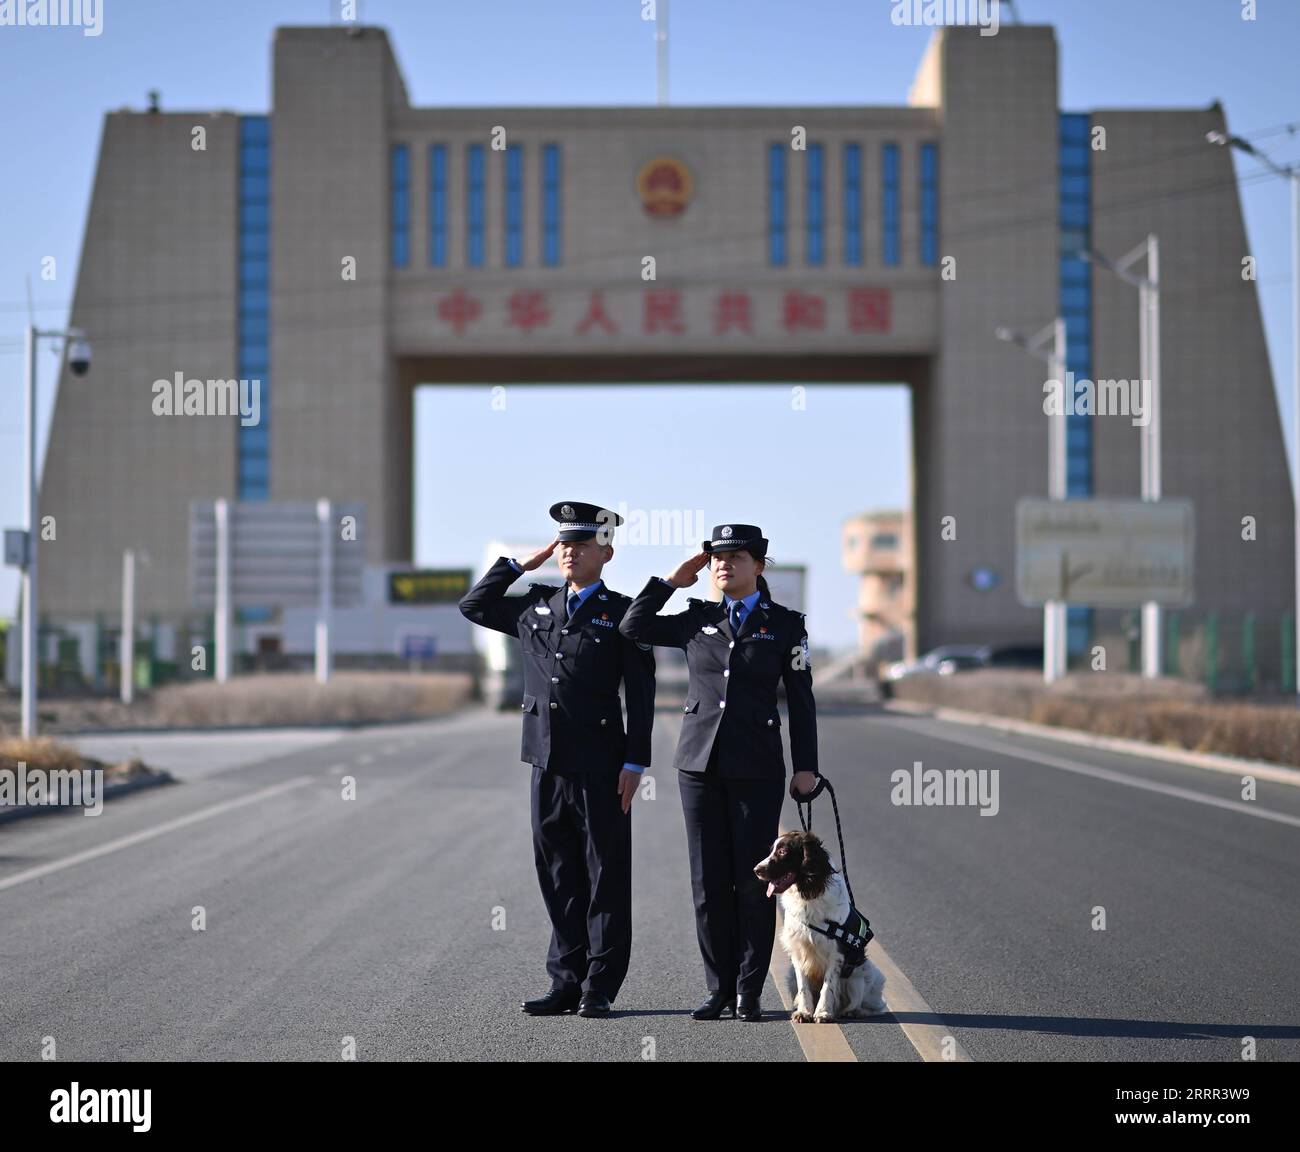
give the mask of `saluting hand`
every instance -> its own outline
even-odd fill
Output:
[[[537,551],[520,564],[524,571],[531,571],[538,568],[549,559],[560,542],[558,537],[547,546]]]
[[[641,779],[641,774],[628,769],[622,769],[620,772],[618,786],[622,810],[625,815],[629,814],[632,803]]]
[[[709,563],[709,553],[701,551],[681,564],[675,571],[665,579],[676,588],[685,588],[696,583],[698,578],[697,573]]]

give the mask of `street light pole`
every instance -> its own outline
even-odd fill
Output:
[[[1051,683],[1065,676],[1068,663],[1067,606],[1064,600],[1050,602],[1045,607],[1045,682]],[[1067,406],[1062,403],[1057,414],[1052,419],[1049,428],[1054,437],[1053,450],[1049,452],[1049,499],[1066,501],[1068,482],[1067,459]],[[1062,400],[1066,396],[1067,380],[1066,324],[1061,316],[1052,323],[1053,343],[1053,354],[1050,362],[1055,378],[1061,382]],[[1051,635],[1050,649],[1047,641],[1049,630]]]
[[[123,585],[122,626],[120,642],[120,698],[123,703],[129,705],[133,702],[134,670],[135,588],[135,551],[127,548],[123,555]]]
[[[1206,139],[1213,144],[1235,148],[1252,156],[1274,173],[1290,181],[1292,189],[1292,308],[1293,312],[1292,355],[1293,451],[1291,465],[1295,567],[1293,659],[1295,668],[1295,691],[1300,695],[1300,165],[1282,166],[1243,138],[1211,130]]]
[[[1037,358],[1046,361],[1059,384],[1064,398],[1066,391],[1066,328],[1064,318],[1058,317],[1030,339],[1006,327],[999,327],[995,333],[999,339],[1015,344]],[[1065,676],[1067,668],[1066,603],[1062,600],[1051,600],[1044,604],[1043,632],[1044,642],[1044,682],[1049,684]],[[1066,500],[1067,494],[1066,407],[1062,402],[1057,413],[1051,417],[1048,426],[1048,495],[1050,500]],[[1052,353],[1042,351],[1050,338]]]
[[[21,727],[22,739],[32,739],[36,737],[37,661],[36,590],[37,558],[36,535],[37,530],[36,419],[36,361],[39,332],[29,323],[26,336],[25,379],[25,434],[24,501],[26,512],[26,541],[22,579],[23,630],[22,635]]]
[[[22,739],[34,739],[37,733],[37,676],[39,667],[37,583],[38,501],[37,432],[37,351],[41,338],[56,338],[65,340],[66,362],[73,375],[82,376],[89,370],[91,352],[83,332],[79,329],[41,331],[29,322],[26,333],[25,378],[25,422],[24,501],[26,509],[26,533],[21,585],[22,591],[21,730]]]
[[[1139,375],[1149,388],[1148,404],[1149,418],[1140,436],[1140,493],[1143,501],[1158,502],[1162,497],[1161,470],[1162,466],[1160,390],[1160,294],[1158,237],[1149,233],[1145,240],[1119,260],[1113,261],[1094,249],[1085,249],[1080,252],[1081,258],[1104,268],[1139,290]],[[1147,600],[1142,606],[1141,664],[1143,678],[1157,679],[1162,673],[1161,649],[1162,611],[1159,603]],[[1147,276],[1140,276],[1129,269],[1145,255],[1147,262]]]
[[[1149,233],[1146,243],[1148,274],[1141,290],[1147,316],[1146,328],[1147,344],[1145,363],[1146,378],[1149,383],[1149,419],[1142,436],[1145,462],[1142,496],[1145,501],[1158,502],[1162,499],[1160,352],[1160,295],[1158,238]],[[1162,673],[1162,607],[1157,601],[1146,601],[1142,608],[1142,670],[1144,678],[1157,679]]]

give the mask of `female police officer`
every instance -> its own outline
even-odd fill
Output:
[[[761,1019],[760,992],[768,972],[775,932],[775,905],[752,870],[778,836],[785,775],[777,700],[777,683],[785,683],[793,765],[792,795],[812,792],[817,776],[816,718],[804,616],[771,601],[763,576],[768,542],[756,525],[731,524],[714,527],[711,540],[667,578],[652,578],[626,611],[619,630],[635,641],[685,649],[689,671],[689,686],[675,759],[686,825],[698,939],[711,995],[692,1015],[697,1019],[717,1019],[726,1011],[745,1020]],[[707,563],[723,601],[690,600],[684,614],[657,616],[675,589],[691,586]]]

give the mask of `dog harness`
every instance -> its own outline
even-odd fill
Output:
[[[828,921],[824,928],[809,924],[810,929],[835,940],[843,956],[841,975],[848,976],[865,963],[867,945],[874,935],[867,919],[853,905],[843,923]]]

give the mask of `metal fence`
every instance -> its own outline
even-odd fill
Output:
[[[1162,675],[1202,683],[1214,694],[1229,695],[1293,694],[1296,689],[1295,616],[1270,617],[1250,612],[1237,612],[1170,609],[1163,614]],[[1135,611],[1110,614],[1094,623],[1093,646],[1106,649],[1107,669],[1140,673],[1140,613]],[[1091,666],[1091,649],[1077,661],[1080,670]]]

